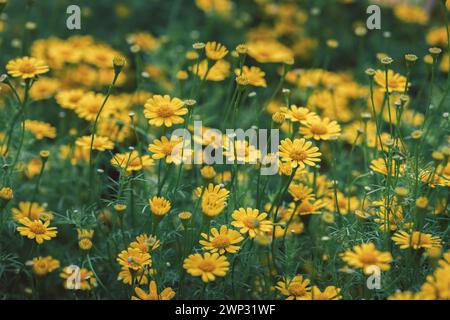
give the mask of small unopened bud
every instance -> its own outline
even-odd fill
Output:
[[[417,208],[421,209],[425,209],[428,205],[428,199],[426,197],[422,196],[418,198],[417,198],[415,203]]]
[[[116,204],[114,205],[114,209],[115,209],[117,213],[122,213],[127,209],[127,205],[123,204],[118,203],[120,204]]]
[[[39,153],[42,160],[42,161],[46,161],[50,155],[50,152],[47,150],[41,150],[43,151],[39,151],[41,152]]]
[[[206,44],[205,46],[205,43],[201,42],[196,42],[198,43],[194,43],[192,47],[193,47],[193,49],[197,50],[201,50],[205,48]]]
[[[115,56],[113,60],[114,71],[116,76],[118,76],[122,71],[126,64],[126,59],[122,56]]]
[[[184,100],[184,104],[189,107],[191,107],[195,106],[197,102],[195,101],[197,100],[191,99],[186,99],[188,100]]]
[[[389,65],[393,63],[394,60],[390,57],[388,56],[386,56],[381,59],[381,63],[385,65]]]
[[[330,39],[326,41],[326,45],[330,48],[333,49],[337,49],[339,46],[339,42],[337,40],[333,39]]]
[[[248,50],[248,48],[245,44],[241,44],[236,47],[236,51],[239,55],[243,55],[247,54]]]
[[[272,117],[273,122],[279,125],[283,123],[285,120],[285,114],[281,112],[275,112]]]
[[[36,29],[37,25],[35,22],[29,21],[27,23],[26,21],[25,27],[27,30],[32,31]]]
[[[417,63],[418,57],[416,55],[412,54],[406,54],[405,57],[406,62],[410,65],[415,63],[416,61]]]
[[[436,57],[442,53],[442,49],[437,47],[433,47],[428,50],[430,54],[434,57]]]
[[[365,70],[366,75],[367,75],[371,78],[373,78],[374,77],[376,72],[375,71],[373,68],[369,68]]]
[[[421,138],[423,133],[421,130],[416,130],[411,133],[411,138],[416,140]]]

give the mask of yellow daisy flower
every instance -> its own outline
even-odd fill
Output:
[[[307,165],[311,166],[315,166],[315,162],[320,162],[321,153],[319,152],[319,148],[312,146],[312,141],[306,141],[305,138],[292,140],[288,138],[281,141],[281,145],[279,147],[279,154],[283,162],[290,162],[292,168],[300,167],[298,169],[303,169]]]
[[[90,150],[91,146],[91,141],[92,143],[92,149],[94,150],[103,151],[110,150],[114,149],[114,144],[108,137],[104,137],[96,135],[94,135],[94,137],[93,142],[92,139],[92,135],[87,135],[89,136],[83,136],[78,138],[75,142],[76,145],[84,149],[86,149]]]
[[[341,289],[338,288],[334,286],[330,286],[326,287],[324,291],[321,291],[319,287],[315,286],[313,286],[311,292],[311,300],[340,300],[343,298],[340,294]]]
[[[126,153],[116,153],[112,159],[111,164],[115,167],[123,169],[127,172],[139,171],[144,168],[149,167],[154,165],[153,159],[151,159],[149,155],[144,155],[140,156],[138,152],[134,150],[134,151]]]
[[[12,209],[13,218],[18,222],[23,218],[29,218],[32,220],[40,220],[45,221],[53,219],[53,214],[47,210],[38,203],[34,202],[30,203],[31,202],[19,202],[18,207]]]
[[[265,78],[265,72],[263,71],[258,67],[252,66],[253,67],[243,66],[242,71],[242,75],[241,73],[241,69],[235,69],[235,73],[237,77],[243,75],[247,80],[249,84],[249,85],[257,87],[267,87],[267,84]]]
[[[169,212],[171,208],[171,204],[169,200],[168,200],[163,197],[154,196],[153,198],[149,200],[150,209],[152,213],[156,216],[160,216],[161,217],[165,215]]]
[[[306,121],[302,122],[303,126],[299,127],[299,133],[306,138],[311,138],[315,140],[328,140],[336,138],[340,136],[341,132],[341,128],[336,121],[332,121],[328,118],[311,117]]]
[[[141,288],[137,287],[135,289],[136,296],[132,296],[131,300],[170,300],[175,296],[175,292],[169,287],[170,288],[165,288],[162,292],[158,294],[158,289],[155,281],[151,280],[149,287],[149,292],[147,293],[143,290]]]
[[[208,252],[203,255],[199,254],[192,254],[184,260],[183,267],[190,275],[197,277],[201,277],[202,281],[205,283],[212,281],[214,281],[217,277],[221,277],[225,276],[229,268],[229,262],[225,256],[221,256],[217,253],[212,254]]]
[[[431,234],[419,232],[420,231],[415,231],[411,233],[404,231],[397,231],[391,239],[402,249],[412,248],[416,250],[423,248],[428,249],[435,247],[441,247],[441,239],[438,237]]]
[[[170,127],[175,124],[179,124],[184,122],[184,118],[180,117],[188,113],[188,109],[184,106],[184,102],[178,98],[172,98],[168,95],[163,96],[159,95],[155,95],[148,100],[144,106],[144,116],[149,120],[149,124],[153,126],[160,127],[163,125],[166,127]]]
[[[406,77],[403,76],[391,70],[388,70],[388,86],[386,89],[386,74],[384,70],[376,70],[374,78],[374,80],[381,88],[384,92],[388,91],[390,93],[394,92],[398,92],[402,93],[405,91],[406,83],[407,82]],[[394,107],[391,104],[391,108]]]
[[[134,270],[138,270],[142,269],[146,266],[151,266],[152,262],[150,254],[142,252],[139,248],[127,248],[127,250],[124,250],[119,253],[117,260],[121,266]]]
[[[223,211],[227,204],[226,202],[229,196],[230,192],[226,189],[218,185],[208,184],[207,188],[203,192],[201,203],[202,212],[209,217],[213,217],[219,215]],[[201,188],[200,191],[201,194]]]
[[[207,57],[212,60],[219,60],[225,57],[228,52],[227,48],[223,45],[217,42],[213,41],[214,42],[207,42],[205,48],[205,52]]]
[[[227,252],[230,253],[236,253],[241,247],[234,245],[244,240],[240,233],[234,230],[230,229],[225,225],[222,225],[218,231],[215,227],[211,229],[211,236],[204,233],[200,236],[206,240],[201,240],[198,242],[202,245],[204,249],[209,251],[212,253],[218,252],[221,255]]]
[[[49,124],[41,121],[31,120],[26,120],[25,123],[25,129],[33,134],[37,140],[41,140],[45,138],[54,139],[56,136],[56,128]]]
[[[41,257],[42,256],[34,258],[33,259],[31,263],[33,272],[37,275],[41,277],[46,275],[51,272],[60,267],[60,263],[57,259],[53,259],[51,256]]]
[[[182,150],[183,146],[182,139],[172,136],[169,141],[168,137],[162,136],[160,140],[159,139],[155,139],[152,144],[148,145],[148,150],[153,153],[152,158],[156,160],[165,158],[166,163],[170,164],[171,163],[180,164],[182,159]]]
[[[65,280],[63,283],[64,288],[73,290],[73,289],[77,290],[88,291],[96,287],[97,285],[97,280],[94,276],[93,272],[90,271],[85,268],[80,268],[78,272],[69,266],[64,268],[62,272],[60,273],[60,277]],[[76,278],[80,279],[79,283],[72,283],[68,280],[73,278],[74,272],[77,272]],[[69,287],[73,285],[75,287]]]
[[[310,280],[304,278],[300,274],[291,279],[283,279],[283,281],[279,281],[275,287],[282,295],[286,296],[286,300],[307,300],[311,298],[311,293]]]
[[[57,227],[49,227],[50,221],[48,220],[44,222],[40,220],[31,220],[27,217],[26,217],[19,220],[19,222],[22,226],[17,227],[17,231],[23,236],[30,238],[28,239],[33,239],[40,245],[46,240],[50,240],[55,237],[56,237],[57,233]]]
[[[372,243],[366,243],[359,245],[355,245],[352,250],[348,250],[341,254],[341,259],[345,262],[351,267],[362,269],[365,274],[370,274],[372,266],[378,266],[382,271],[386,271],[390,269],[390,264],[392,261],[392,257],[391,253],[387,252],[382,252],[376,249],[375,245]]]
[[[239,231],[243,234],[248,233],[250,238],[253,238],[259,234],[267,232],[271,232],[273,227],[271,221],[267,220],[267,213],[260,213],[258,209],[246,208],[241,208],[234,211],[231,217],[235,220],[230,224],[233,226],[240,229]]]
[[[44,61],[31,57],[21,57],[23,58],[18,58],[14,60],[9,61],[6,66],[7,72],[13,77],[19,77],[24,80],[27,79],[34,78],[38,75],[46,73],[49,71],[49,67],[45,63]]]

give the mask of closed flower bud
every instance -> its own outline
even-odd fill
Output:
[[[285,120],[285,114],[281,112],[275,112],[272,117],[272,119],[276,124],[281,125]]]
[[[116,204],[114,205],[114,209],[115,209],[117,213],[122,213],[127,209],[127,205],[123,204]]]
[[[200,171],[201,175],[203,178],[208,180],[212,179],[216,176],[216,172],[214,168],[211,166],[204,166]]]
[[[236,47],[236,51],[239,55],[243,55],[247,54],[248,49],[246,45],[245,44],[241,44]]]
[[[420,130],[416,130],[411,133],[411,138],[416,139],[420,139],[422,136],[423,132]]]
[[[115,75],[117,77],[122,71],[126,64],[126,59],[122,56],[116,56],[115,58],[114,56],[113,63]]]
[[[435,57],[436,57],[442,53],[442,49],[441,49],[437,47],[433,47],[428,50],[431,55]]]
[[[329,48],[334,49],[338,48],[339,46],[339,42],[337,40],[333,39],[330,39],[326,41],[326,44]]]
[[[46,161],[50,155],[50,152],[47,150],[44,150],[40,151],[40,156],[43,161]]]
[[[409,191],[407,188],[403,187],[396,187],[394,191],[395,191],[396,195],[402,198],[406,197],[408,195]]]
[[[187,211],[183,211],[178,214],[179,219],[183,221],[186,221],[191,219],[192,215],[192,213]]]
[[[13,190],[11,188],[7,187],[4,187],[0,189],[0,199],[8,201],[12,199],[13,197]]]
[[[428,205],[428,199],[426,197],[422,196],[422,197],[417,198],[415,203],[417,208],[421,209],[425,209]]]
[[[201,50],[205,48],[205,43],[199,42],[193,44],[193,49],[197,50]]]
[[[394,60],[390,57],[388,56],[386,56],[381,59],[381,63],[385,65],[389,65],[393,63]]]
[[[438,151],[434,151],[433,153],[432,151],[432,158],[437,162],[442,162],[440,161],[444,160],[444,155],[443,153]]]
[[[410,64],[415,64],[413,63],[417,62],[418,58],[416,55],[412,54],[406,54],[405,57],[406,62]]]
[[[373,68],[369,68],[365,70],[366,75],[367,75],[371,78],[373,78],[374,77],[376,72],[375,71]]]

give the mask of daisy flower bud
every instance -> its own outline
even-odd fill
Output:
[[[120,74],[125,66],[126,62],[126,59],[122,56],[116,56],[115,58],[114,56],[113,62],[114,70],[116,77]]]
[[[205,48],[206,44],[205,46],[205,43],[201,42],[196,42],[198,43],[194,43],[192,47],[193,47],[193,49],[197,50],[201,50]]]

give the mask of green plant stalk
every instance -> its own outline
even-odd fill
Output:
[[[89,157],[89,187],[91,191],[92,191],[93,176],[93,160],[94,156],[93,149],[94,139],[97,129],[98,122],[102,112],[105,107],[108,100],[111,94],[119,75],[120,74],[116,73],[115,74],[114,78],[111,84],[108,88],[107,93],[103,102],[97,114],[94,122],[92,128],[92,135],[90,144]],[[93,192],[90,193],[93,197]]]
[[[22,122],[22,128],[20,140],[18,149],[13,163],[11,167],[11,171],[10,172],[14,171],[19,159],[23,145],[24,141],[25,133],[25,128],[26,108],[29,96],[29,91],[33,83],[32,81],[26,81],[25,85],[25,89],[24,98],[22,102],[21,110]]]

